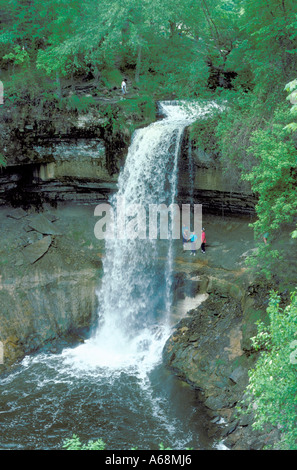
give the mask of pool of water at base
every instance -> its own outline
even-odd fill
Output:
[[[0,392],[1,400],[0,417],[1,427],[0,450],[58,450],[63,448],[63,443],[74,434],[78,435],[83,443],[100,438],[104,441],[108,450],[128,450],[134,448],[141,450],[157,450],[162,442],[167,448],[180,450],[186,448],[207,450],[220,448],[220,444],[210,438],[207,431],[209,422],[195,390],[175,377],[159,362],[149,371],[141,371],[141,367],[112,368],[104,367],[94,367],[88,370],[79,367],[65,359],[65,354],[40,353],[36,355],[27,357],[8,374],[0,379]]]

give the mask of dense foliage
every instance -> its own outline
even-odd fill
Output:
[[[277,429],[280,435],[280,439],[275,446],[281,449],[297,450],[297,407],[296,400],[297,378],[297,291],[292,296],[290,305],[284,308],[280,307],[281,298],[276,293],[272,293],[268,310],[270,321],[268,325],[258,323],[258,334],[253,340],[255,349],[262,351],[254,369],[250,373],[250,381],[247,391],[247,402],[249,408],[255,416],[253,427],[257,429],[262,429],[266,426],[267,432],[272,429]]]

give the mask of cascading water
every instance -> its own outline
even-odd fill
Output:
[[[102,438],[111,449],[129,449],[136,446],[141,449],[156,448],[162,441],[176,450],[190,446],[197,448],[208,448],[214,445],[203,433],[202,418],[193,391],[178,384],[176,379],[165,371],[161,362],[163,346],[170,333],[170,318],[173,254],[173,243],[169,233],[168,239],[150,238],[147,232],[144,238],[137,237],[137,220],[131,217],[126,234],[124,226],[114,238],[107,238],[105,243],[104,274],[98,296],[99,301],[98,326],[93,336],[79,347],[66,349],[60,354],[43,353],[25,358],[18,369],[0,381],[0,388],[3,403],[1,412],[2,426],[5,431],[0,443],[0,448],[14,448],[53,449],[61,447],[63,440],[75,433],[83,440]],[[184,128],[200,116],[211,111],[213,105],[203,106],[187,106],[183,103],[161,102],[160,107],[165,118],[137,131],[134,136],[118,184],[118,192],[111,199],[110,204],[115,210],[121,200],[128,206],[146,208],[151,204],[164,204],[168,206],[174,202],[177,189],[177,162]]]
[[[118,367],[124,365],[139,368],[143,371],[151,368],[160,358],[163,345],[169,335],[170,327],[170,316],[173,250],[171,234],[172,224],[168,223],[168,240],[150,239],[147,229],[142,238],[139,237],[139,220],[132,219],[127,230],[123,221],[114,223],[114,228],[120,226],[114,238],[106,239],[106,255],[103,263],[104,271],[102,286],[99,293],[99,327],[93,338],[74,352],[78,361],[82,364],[87,358],[91,358],[92,365]],[[119,177],[117,194],[111,198],[110,202],[115,214],[118,208],[140,207],[144,209],[147,217],[149,206],[163,204],[167,207],[174,203],[177,189],[177,165],[181,142],[184,129],[199,116],[203,116],[211,107],[202,107],[175,102],[160,102],[159,107],[165,118],[135,132],[123,170]]]
[[[192,145],[190,141],[189,144],[188,154],[189,162],[189,174],[190,190],[189,194],[190,198],[190,203],[191,207],[193,206],[194,202],[194,164],[192,150]]]

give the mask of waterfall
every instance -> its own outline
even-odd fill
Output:
[[[188,154],[189,168],[189,175],[190,189],[189,193],[190,199],[191,208],[193,206],[194,202],[194,191],[195,173],[194,164],[192,148],[192,144],[193,143],[189,142]]]
[[[105,254],[103,260],[103,275],[98,293],[98,323],[93,335],[79,346],[63,348],[60,352],[43,351],[26,356],[21,363],[0,380],[0,391],[3,404],[1,411],[1,424],[4,430],[1,445],[3,449],[61,449],[61,441],[75,434],[83,441],[102,439],[109,449],[154,449],[160,442],[173,449],[209,449],[215,444],[213,436],[209,438],[204,425],[205,416],[193,389],[186,387],[165,369],[161,359],[164,345],[171,333],[171,323],[178,321],[179,315],[183,314],[179,306],[177,316],[171,302],[175,247],[182,252],[182,240],[176,240],[170,230],[167,237],[151,236],[138,230],[141,224],[150,220],[146,210],[137,212],[137,218],[129,210],[125,227],[120,216],[114,221],[113,228],[117,228],[117,236],[111,238],[111,231],[105,242]],[[190,105],[178,102],[161,102],[159,106],[163,119],[134,133],[124,167],[119,177],[117,193],[111,197],[108,205],[118,214],[118,209],[124,202],[127,207],[144,209],[153,204],[169,206],[176,200],[179,153],[185,127],[212,110],[212,105]],[[162,228],[161,219],[159,225],[160,233]]]
[[[105,256],[103,262],[103,276],[101,288],[98,293],[99,307],[99,318],[97,330],[84,350],[88,360],[96,366],[109,367],[140,367],[144,370],[160,359],[162,347],[169,334],[173,261],[172,220],[168,233],[168,239],[150,238],[146,230],[141,237],[136,235],[140,224],[139,218],[129,218],[128,231],[122,223],[116,222],[116,227],[122,226],[122,230],[118,230],[115,237],[105,239]],[[134,133],[123,170],[119,176],[117,193],[110,198],[110,205],[116,211],[119,207],[139,207],[145,211],[145,222],[147,222],[149,206],[163,204],[167,207],[174,203],[177,189],[177,164],[184,129],[200,116],[204,115],[212,108],[212,104],[206,106],[190,105],[184,102],[159,102],[159,108],[164,118]],[[78,353],[82,360],[83,344]]]

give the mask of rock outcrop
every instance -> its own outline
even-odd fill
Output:
[[[239,181],[237,175],[236,177],[225,171],[219,158],[211,153],[199,148],[192,147],[189,138],[189,132],[186,132],[183,141],[181,156],[179,164],[178,200],[182,203],[193,201],[196,204],[202,204],[204,213],[209,214],[214,214],[222,216],[229,215],[244,214],[252,217],[255,213],[255,206],[257,202],[257,197],[252,191],[250,186],[247,182]]]
[[[27,212],[22,209],[1,209],[1,237],[3,241],[0,250],[1,273],[0,278],[0,340],[3,347],[4,356],[0,371],[6,369],[26,355],[48,345],[72,338],[77,341],[89,333],[91,326],[96,323],[97,311],[97,298],[96,293],[101,277],[101,262],[99,244],[93,233],[94,221],[92,211],[87,207],[73,207],[54,211],[45,209],[43,213]]]
[[[176,258],[175,265],[174,300],[174,310],[178,310],[183,316],[176,324],[170,337],[166,342],[163,352],[164,363],[170,371],[196,389],[202,402],[205,406],[211,422],[217,425],[217,430],[210,429],[210,433],[215,433],[218,440],[223,442],[226,447],[233,450],[258,450],[277,441],[277,431],[268,432],[264,429],[257,431],[252,430],[253,416],[239,413],[238,408],[244,398],[249,379],[249,372],[254,366],[259,354],[254,350],[251,338],[257,334],[257,320],[267,322],[267,310],[270,288],[268,283],[247,269],[244,263],[246,255],[254,250],[254,243],[243,220],[228,218],[224,220],[211,216],[204,219],[204,224],[207,228],[208,245],[204,255],[198,249],[195,258],[186,251]]]
[[[86,202],[103,200],[116,190],[119,171],[123,165],[131,137],[128,124],[132,120],[127,115],[127,129],[123,129],[121,133],[114,133],[108,120],[94,111],[83,115],[60,117],[56,122],[40,119],[18,126],[15,137],[15,150],[10,149],[10,154],[6,168],[0,169],[0,204],[11,203],[15,206],[41,205],[45,202],[55,204],[61,201]],[[202,204],[205,213],[221,215],[240,214],[253,215],[256,199],[248,184],[232,180],[230,174],[225,174],[219,159],[204,150],[189,146],[189,132],[185,131],[179,163],[178,202]],[[136,116],[134,125],[141,126],[146,122],[139,120],[141,116]],[[105,105],[109,106],[111,102],[106,101]]]
[[[168,368],[184,381],[190,384],[200,392],[201,399],[208,410],[210,417],[218,422],[223,422],[221,434],[227,447],[235,449],[260,449],[267,443],[267,435],[262,432],[257,433],[252,431],[251,426],[247,427],[247,418],[239,415],[236,407],[243,398],[248,381],[248,372],[254,364],[257,356],[251,347],[250,338],[256,334],[255,320],[265,318],[265,311],[255,308],[253,299],[245,294],[236,284],[220,282],[217,278],[214,286],[211,281],[207,285],[208,298],[197,308],[189,312],[187,316],[179,322],[164,348],[163,358]],[[245,328],[248,321],[249,329]]]

